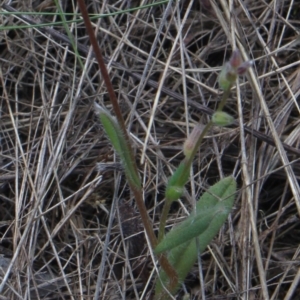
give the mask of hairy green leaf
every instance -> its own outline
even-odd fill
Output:
[[[174,295],[197,260],[198,251],[202,253],[226,221],[228,215],[233,207],[236,189],[236,183],[233,177],[228,177],[223,179],[214,185],[206,192],[202,195],[196,206],[196,210],[199,215],[202,212],[209,212],[214,209],[216,212],[210,220],[208,225],[202,233],[198,235],[199,249],[197,246],[196,239],[194,238],[187,241],[176,247],[171,249],[168,254],[168,259],[177,272],[179,280],[178,286],[169,292]],[[167,287],[169,283],[169,279],[164,271],[162,270],[156,283],[155,294],[155,299],[169,299],[168,295],[164,291],[163,287]],[[156,253],[157,248],[155,250]]]
[[[166,199],[171,201],[175,201],[179,199],[183,193],[184,189],[184,186],[188,180],[189,174],[189,173],[185,170],[190,169],[186,167],[186,163],[184,160],[169,179],[166,189],[166,194],[165,192]]]
[[[177,226],[167,234],[164,238],[157,246],[154,251],[157,254],[164,252],[184,243],[189,240],[198,236],[204,232],[208,227],[214,218],[219,216],[223,214],[228,214],[231,209],[231,205],[227,205],[226,201],[219,201],[219,199],[225,199],[230,196],[234,197],[235,188],[236,188],[234,179],[231,176],[222,180],[213,186],[206,192],[203,194],[204,202],[206,203],[211,202],[216,204],[213,206],[207,204],[209,207],[204,208],[201,204],[201,209],[196,208],[196,213],[191,214],[187,219]]]
[[[134,168],[130,153],[130,149],[128,144],[117,121],[108,111],[97,104],[94,105],[98,114],[99,113],[100,120],[103,126],[105,131],[111,142],[114,148],[120,157],[125,170],[126,175],[128,180],[138,188],[142,187],[141,186],[141,182],[139,177]]]

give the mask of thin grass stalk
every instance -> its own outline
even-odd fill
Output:
[[[100,70],[107,88],[108,92],[115,114],[125,138],[128,145],[129,149],[133,149],[131,147],[124,120],[119,106],[117,100],[107,69],[105,65],[103,57],[93,30],[85,4],[83,0],[78,0],[78,4],[81,11],[84,22],[97,60],[99,65]],[[129,179],[128,183],[134,195],[141,217],[144,227],[149,238],[150,243],[153,249],[157,246],[157,239],[153,230],[153,227],[148,215],[147,210],[144,204],[143,199],[142,188],[137,188]],[[178,281],[178,277],[176,272],[169,262],[165,255],[159,255],[159,262],[164,270],[168,275],[171,281],[171,285],[177,285]],[[130,151],[131,160],[133,165],[133,170],[138,175],[137,167],[135,161],[134,156],[132,151]],[[95,295],[96,300],[97,295]]]
[[[131,147],[125,124],[112,84],[106,67],[104,62],[103,57],[93,30],[86,8],[84,1],[78,0],[78,2],[91,43],[97,60],[99,65],[100,70],[104,80],[115,114],[121,129],[124,136],[128,145],[129,149],[131,149]],[[133,191],[136,198],[136,200],[141,216],[143,222],[151,244],[153,246],[157,245],[157,240],[154,233],[151,223],[142,199],[142,189],[134,187],[129,180],[129,184]],[[133,171],[138,174],[137,168],[134,157],[132,151],[130,151],[131,160],[133,164]]]

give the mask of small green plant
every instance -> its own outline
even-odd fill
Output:
[[[228,97],[238,75],[244,74],[251,65],[251,62],[242,62],[240,52],[235,49],[229,61],[223,68],[219,77],[219,85],[224,91],[222,99],[215,113],[203,130],[197,125],[184,144],[184,153],[185,157],[169,180],[166,188],[165,201],[160,221],[158,237],[154,233],[153,225],[150,219],[143,201],[143,192],[128,134],[126,129],[124,120],[109,76],[88,15],[87,9],[83,0],[78,0],[78,2],[91,43],[116,116],[116,119],[105,109],[95,104],[96,111],[110,140],[121,159],[129,186],[134,195],[147,236],[161,266],[161,270],[156,281],[155,299],[167,299],[176,293],[180,285],[195,262],[198,252],[202,252],[224,223],[233,206],[236,184],[233,177],[228,177],[223,179],[208,190],[197,203],[196,211],[180,225],[165,236],[165,226],[171,204],[179,199],[183,193],[185,185],[189,178],[190,170],[195,156],[203,139],[212,125],[225,126],[233,122],[230,116],[222,112]],[[95,292],[95,300],[99,294],[99,288]],[[196,243],[196,238],[199,238],[199,243]],[[101,283],[97,281],[97,287]]]
[[[251,62],[242,62],[239,51],[235,50],[230,59],[223,68],[219,76],[219,85],[224,90],[223,97],[219,105],[217,110],[213,115],[209,123],[202,130],[200,126],[195,126],[191,134],[184,143],[183,150],[185,157],[169,180],[166,188],[165,201],[160,221],[158,237],[152,240],[152,246],[162,266],[162,270],[160,272],[156,282],[155,295],[155,299],[169,299],[171,295],[175,295],[188,273],[196,261],[198,253],[202,253],[207,246],[223,225],[232,209],[234,202],[234,197],[236,190],[236,183],[234,178],[230,176],[222,179],[206,191],[199,200],[196,205],[196,210],[183,222],[165,235],[165,228],[168,215],[171,204],[179,199],[183,194],[185,185],[189,178],[190,170],[195,156],[203,139],[208,131],[213,125],[220,126],[229,126],[233,121],[233,117],[222,111],[238,75],[244,74],[251,65]],[[134,160],[132,158],[130,146],[122,129],[117,120],[105,109],[96,104],[95,105],[96,110],[99,115],[104,128],[111,142],[122,161],[128,182],[133,190],[137,190],[141,189],[141,182],[137,173]]]
[[[168,259],[177,272],[178,276],[178,285],[168,292],[174,295],[197,260],[198,250],[201,254],[213,238],[219,231],[231,211],[234,201],[234,197],[236,190],[236,183],[233,177],[226,177],[211,187],[205,192],[197,203],[196,208],[196,212],[192,214],[183,222],[168,233],[163,240],[159,243],[154,252],[158,254],[169,250]],[[169,299],[164,287],[168,287],[170,279],[162,269],[156,284],[156,290],[155,288],[156,299]],[[198,237],[198,249],[195,237]]]

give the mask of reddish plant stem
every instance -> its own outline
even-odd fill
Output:
[[[103,78],[116,116],[125,137],[126,137],[126,142],[131,150],[131,147],[125,124],[112,84],[105,64],[103,59],[102,54],[100,49],[87,12],[85,4],[83,0],[78,0],[78,2],[90,40],[94,50],[96,59],[97,59],[101,73]],[[142,192],[141,188],[134,187],[133,190],[141,215],[145,228],[150,240],[152,246],[155,247],[157,242],[156,241],[156,237],[153,231],[148,215],[147,211],[144,204],[142,200],[141,193]],[[138,175],[137,167],[135,163],[135,160],[132,154],[132,151],[130,151],[132,164],[134,165],[134,170]],[[129,179],[129,184],[132,189],[132,184]]]
[[[107,88],[108,93],[116,116],[125,137],[128,145],[131,150],[130,141],[127,132],[125,124],[111,81],[100,49],[91,23],[88,14],[84,0],[78,0],[78,4],[81,11],[88,35],[94,51],[103,79]],[[149,240],[153,249],[157,246],[157,239],[154,233],[152,224],[143,201],[142,188],[135,185],[129,180],[128,182],[132,191],[134,194],[135,198],[141,217],[145,230],[149,238]],[[176,272],[167,259],[163,254],[159,258],[159,262],[166,273],[169,277],[172,284],[177,284],[178,280],[178,277]],[[137,168],[134,157],[132,151],[130,151],[131,159],[135,172],[138,174]]]

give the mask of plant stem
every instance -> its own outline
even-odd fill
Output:
[[[133,167],[132,170],[134,172],[138,175],[137,167],[135,161],[130,143],[125,124],[112,84],[105,64],[103,59],[102,54],[100,49],[87,12],[85,4],[83,0],[77,0],[85,23],[86,29],[89,35],[90,41],[93,47],[94,52],[99,65],[99,67],[109,94],[110,100],[113,106],[114,111],[121,129],[126,139],[126,143],[127,143],[130,150],[130,154]],[[145,229],[149,237],[151,245],[154,247],[156,246],[157,240],[155,235],[145,206],[142,197],[142,188],[137,188],[130,180],[128,182],[134,193],[138,207],[140,211],[142,220],[144,224]]]
[[[195,145],[189,158],[185,158],[182,163],[184,164],[184,170],[183,168],[182,178],[188,178],[187,173],[189,173],[195,156],[204,138],[211,127],[212,127],[213,123],[211,119],[204,128]],[[160,223],[159,228],[158,238],[158,242],[160,242],[163,238],[166,225],[166,223],[172,200],[171,200],[167,198],[166,197],[164,206],[162,211]],[[226,90],[224,92],[221,101],[218,106],[217,111],[222,111],[225,105],[230,93],[232,85]],[[185,182],[182,182],[182,185],[185,185]]]
[[[121,129],[126,139],[129,149],[131,149],[129,139],[122,114],[119,106],[118,101],[111,82],[103,59],[102,54],[97,42],[94,31],[87,12],[85,4],[83,0],[78,0],[78,4],[80,8],[89,37],[95,53],[96,58],[98,62],[101,72],[103,78],[116,116]],[[155,235],[145,206],[143,201],[142,192],[142,187],[138,188],[129,180],[128,182],[134,193],[136,201],[138,206],[145,229],[149,237],[150,242],[152,247],[155,247],[157,243],[157,240]],[[135,173],[138,174],[136,163],[133,154],[131,150],[130,152],[132,165]]]
[[[78,0],[78,4],[82,14],[84,21],[89,37],[91,43],[103,78],[116,116],[121,128],[127,143],[130,150],[129,154],[131,158],[133,170],[138,177],[138,172],[132,149],[130,143],[125,124],[111,81],[106,67],[104,62],[103,57],[96,38],[93,29],[92,25],[90,21],[84,0]],[[143,224],[151,245],[153,250],[157,244],[157,239],[153,230],[153,227],[143,201],[142,187],[137,187],[128,177],[127,179],[130,187],[135,197],[136,202],[140,213]],[[168,275],[171,281],[172,285],[177,284],[178,280],[177,273],[167,260],[166,256],[163,255],[158,258],[161,266]]]
[[[165,228],[168,215],[172,201],[171,200],[166,198],[165,201],[161,215],[159,227],[158,240],[158,244],[163,239],[164,235]]]
[[[199,138],[196,143],[196,145],[193,149],[192,153],[186,163],[186,168],[185,172],[189,172],[195,156],[204,138],[209,130],[212,126],[213,124],[212,120],[210,120],[205,127],[202,132]],[[230,93],[232,85],[226,90],[224,92],[221,101],[218,106],[217,111],[222,111],[225,105]]]

